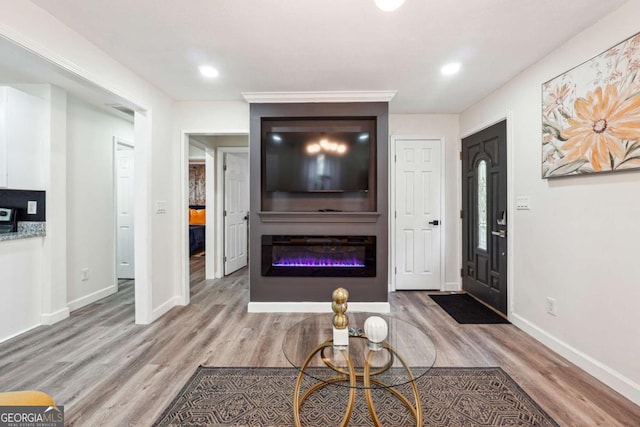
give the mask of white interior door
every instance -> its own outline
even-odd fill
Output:
[[[396,139],[395,206],[395,281],[397,290],[433,290],[441,288],[441,166],[441,140]]]
[[[227,275],[247,265],[247,233],[249,197],[248,178],[248,157],[246,153],[225,153],[224,188],[224,274]]]
[[[115,149],[116,193],[116,221],[117,225],[116,240],[117,279],[133,279],[135,270],[134,265],[134,219],[133,215],[134,197],[134,152],[133,147],[116,141]]]

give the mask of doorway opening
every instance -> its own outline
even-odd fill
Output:
[[[185,207],[183,256],[184,266],[182,299],[184,304],[188,304],[192,286],[204,280],[220,278],[246,266],[247,261],[248,211],[249,202],[248,179],[248,137],[247,133],[229,134],[209,134],[185,132],[183,140],[184,145],[183,202]]]
[[[117,290],[120,290],[121,285],[132,284],[135,276],[135,264],[134,260],[135,254],[134,211],[133,207],[135,202],[134,167],[134,144],[114,136],[114,169],[115,187],[116,231],[116,266]]]

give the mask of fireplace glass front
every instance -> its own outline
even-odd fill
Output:
[[[262,276],[338,277],[372,277],[376,276],[375,243],[375,236],[304,236],[282,235],[263,235],[262,240]]]

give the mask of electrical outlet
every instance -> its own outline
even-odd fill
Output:
[[[548,297],[546,299],[546,310],[549,315],[556,316],[557,314],[557,309],[556,300],[552,298]]]
[[[29,215],[33,215],[37,214],[37,201],[28,201],[27,204],[27,214]]]
[[[89,269],[87,268],[85,268],[81,270],[81,281],[88,281],[89,279]]]

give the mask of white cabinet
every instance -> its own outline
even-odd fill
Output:
[[[0,188],[39,190],[45,190],[45,166],[44,162],[48,123],[48,109],[46,101],[38,97],[26,93],[11,87],[0,87]]]

